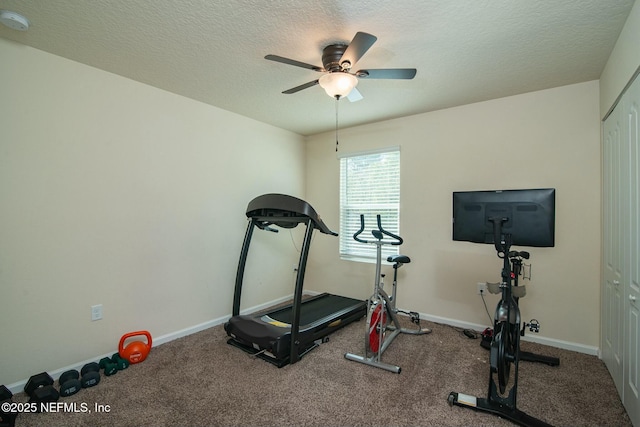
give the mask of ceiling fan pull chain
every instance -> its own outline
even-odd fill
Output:
[[[335,148],[336,154],[338,151],[338,147],[339,143],[338,136],[338,112],[339,98],[340,97],[336,96],[336,104],[335,102],[336,108],[336,128],[335,132],[336,142],[336,150]]]

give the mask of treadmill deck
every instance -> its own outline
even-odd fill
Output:
[[[293,312],[292,304],[262,315],[241,315],[232,317],[224,326],[227,333],[231,338],[228,343],[254,354],[260,352],[265,355],[265,359],[279,366],[287,365],[291,349],[291,327]],[[300,325],[298,338],[301,356],[316,346],[316,341],[348,324],[360,319],[366,315],[366,301],[354,299],[342,296],[324,293],[303,301],[300,312]]]

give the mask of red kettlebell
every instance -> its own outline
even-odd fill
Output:
[[[127,360],[132,364],[138,363],[144,361],[150,352],[152,345],[152,339],[151,334],[147,331],[137,331],[128,333],[122,336],[119,342],[118,353],[123,359]],[[147,343],[140,341],[134,341],[124,346],[124,342],[129,338],[138,336],[146,336]]]

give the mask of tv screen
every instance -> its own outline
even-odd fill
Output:
[[[453,192],[453,240],[490,244],[494,244],[494,224],[496,220],[500,222],[502,235],[510,235],[511,245],[538,247],[553,247],[555,243],[555,188],[537,189],[476,191]]]

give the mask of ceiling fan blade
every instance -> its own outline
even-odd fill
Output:
[[[291,59],[275,55],[265,55],[265,59],[274,61],[303,68],[308,69],[315,71],[321,72],[325,71],[324,68],[309,64],[298,61]]]
[[[347,96],[347,99],[351,102],[355,102],[360,100],[364,98],[363,97],[361,93],[354,87],[351,91]]]
[[[377,37],[367,33],[362,32],[358,32],[354,37],[342,56],[340,60],[341,66],[346,60],[353,66],[369,49],[376,41]]]
[[[365,79],[412,79],[415,77],[417,70],[415,69],[410,69],[378,69],[360,70],[355,73],[357,77]]]
[[[309,82],[290,89],[282,92],[284,94],[292,94],[308,88],[317,85],[319,82],[319,80],[316,80]]]

